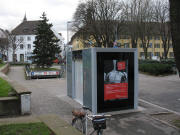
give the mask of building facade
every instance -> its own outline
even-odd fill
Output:
[[[164,53],[164,50],[162,40],[160,36],[156,36],[152,37],[149,43],[148,50],[148,58],[155,58],[159,59],[163,57]],[[124,37],[119,39],[116,41],[117,47],[126,48],[132,48],[131,41],[131,40],[128,36],[124,36]],[[87,47],[84,47],[84,42],[81,38],[77,37],[72,37],[71,43],[72,45],[73,50],[77,50],[82,49]],[[138,55],[139,59],[144,59],[145,57],[145,55],[143,49],[142,44],[140,39],[138,39],[137,45],[138,51]],[[170,40],[170,44],[169,51],[167,57],[170,58],[174,58],[174,56],[172,43]],[[95,42],[96,41],[92,41],[92,43],[91,47],[93,47],[93,42]]]
[[[38,25],[40,22],[40,20],[32,21],[27,21],[26,16],[25,16],[22,22],[14,29],[13,29],[11,33],[15,36],[15,38],[16,48],[12,49],[11,47],[9,50],[8,57],[8,61],[11,62],[13,61],[13,57],[15,60],[17,62],[32,62],[32,58],[31,58],[34,48],[34,43],[36,35],[36,29]],[[64,48],[64,44],[62,36],[57,33],[54,29],[51,29],[56,37],[57,38],[60,40],[58,43],[62,50]],[[14,53],[13,52],[14,50]],[[14,54],[14,57],[13,56]]]

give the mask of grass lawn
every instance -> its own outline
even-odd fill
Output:
[[[175,120],[173,123],[176,127],[180,128],[180,118],[179,120]]]
[[[1,63],[0,66],[1,67],[5,65],[4,63]]]
[[[0,97],[7,97],[10,91],[11,93],[13,91],[12,88],[7,81],[6,81],[1,78],[0,79]]]
[[[28,124],[16,124],[4,125],[0,126],[0,135],[55,135],[45,124],[41,123],[32,123]]]

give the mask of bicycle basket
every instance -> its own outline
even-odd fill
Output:
[[[102,129],[106,129],[106,119],[104,118],[95,118],[92,120],[93,126],[93,128],[96,130]]]

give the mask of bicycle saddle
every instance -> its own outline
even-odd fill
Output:
[[[85,117],[85,113],[86,114],[82,109],[74,109],[72,112],[73,116],[78,117]]]

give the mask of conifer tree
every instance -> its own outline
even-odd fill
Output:
[[[42,19],[39,24],[36,30],[37,30],[36,37],[34,42],[35,46],[34,46],[35,48],[33,52],[34,56],[33,56],[35,64],[39,67],[43,68],[52,66],[53,62],[54,59],[55,61],[55,55],[60,53],[60,47],[58,45],[59,39],[56,38],[52,30],[51,31],[52,24],[48,23],[48,18],[47,20],[46,15],[44,11],[41,18],[40,16],[41,20]]]

